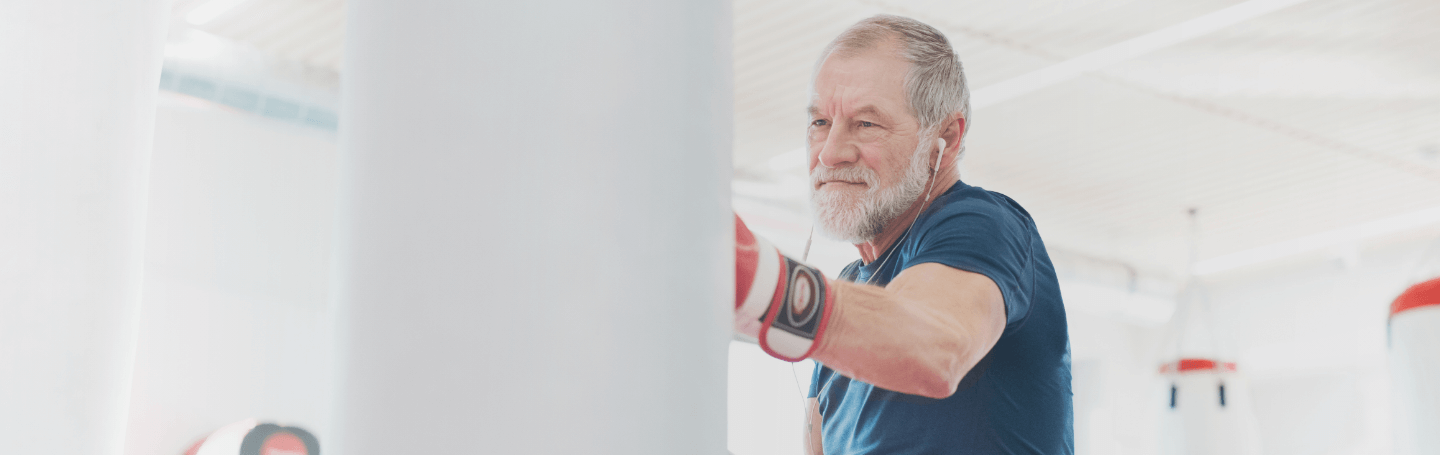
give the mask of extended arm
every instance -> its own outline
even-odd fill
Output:
[[[839,373],[889,390],[935,398],[943,398],[953,394],[960,381],[996,343],[1004,329],[1006,316],[1002,296],[997,286],[986,276],[934,263],[926,263],[907,268],[886,287],[840,282],[834,283],[835,301],[826,335],[812,357]]]
[[[756,340],[767,353],[784,360],[797,361],[811,356],[839,373],[894,391],[940,399],[953,394],[961,379],[997,343],[1006,321],[1002,295],[994,282],[985,276],[930,262],[907,268],[885,287],[830,281],[814,269],[782,255],[752,234],[737,217],[737,262],[736,331],[743,337]]]

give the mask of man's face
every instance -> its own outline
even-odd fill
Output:
[[[831,237],[854,243],[869,242],[892,220],[906,210],[919,196],[929,175],[924,151],[930,150],[920,144],[918,120],[910,112],[903,81],[911,65],[899,56],[894,43],[886,43],[852,56],[827,58],[817,74],[810,109],[811,120],[807,139],[811,180],[811,201],[819,230]]]

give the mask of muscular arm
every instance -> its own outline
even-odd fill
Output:
[[[886,287],[840,282],[834,282],[835,304],[827,335],[812,357],[839,373],[889,390],[934,398],[944,398],[953,394],[962,378],[996,343],[1004,329],[1006,318],[1002,295],[995,283],[985,276],[934,263],[925,263],[906,269]]]

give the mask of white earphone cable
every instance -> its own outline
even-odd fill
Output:
[[[871,285],[890,258],[909,234],[920,216],[927,208],[935,184],[938,179],[938,168],[943,158],[946,142],[943,138],[937,138],[939,149],[935,164],[932,168],[932,174],[920,209],[904,232],[889,249],[881,262],[864,284]],[[789,365],[797,391],[801,394],[802,412],[804,414],[807,431],[813,431],[811,425],[813,424],[804,391],[801,389],[799,377],[794,368],[794,364]],[[811,244],[813,240],[814,228],[813,222],[802,257],[802,262],[808,259]],[[817,401],[826,392],[833,381],[826,383],[816,394]],[[810,444],[810,438],[808,434],[804,439],[806,445]]]

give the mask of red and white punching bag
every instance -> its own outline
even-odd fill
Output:
[[[1440,454],[1440,277],[1411,286],[1395,299],[1391,306],[1389,321],[1389,347],[1394,417],[1395,455]]]
[[[282,426],[271,423],[260,423],[255,419],[247,419],[224,426],[197,442],[186,451],[183,455],[319,455],[319,447],[317,439],[309,432],[300,428]]]
[[[1235,363],[1211,358],[1182,358],[1162,365],[1160,371],[1169,384],[1167,407],[1161,418],[1161,453],[1193,455],[1243,455],[1259,453],[1259,439],[1250,405],[1248,383],[1238,370]]]
[[[1178,303],[1177,312],[1159,371],[1168,389],[1160,402],[1160,453],[1170,455],[1252,455],[1260,453],[1259,435],[1250,402],[1248,382],[1232,359],[1229,334],[1224,325],[1213,320],[1204,286],[1197,280],[1191,279]]]

